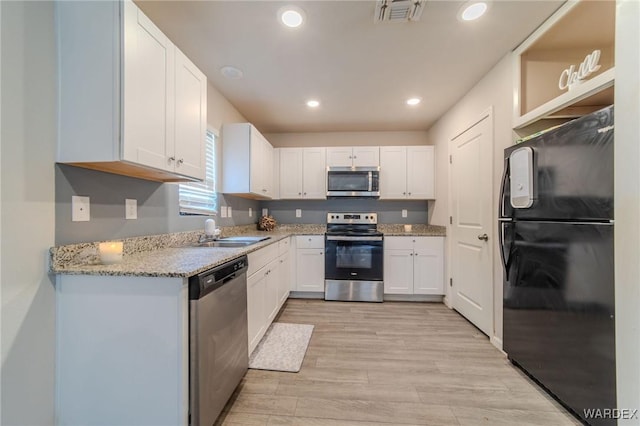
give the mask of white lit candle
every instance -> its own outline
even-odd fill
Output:
[[[118,263],[122,261],[123,246],[123,242],[105,242],[103,243],[99,243],[99,254],[102,264],[113,264]]]

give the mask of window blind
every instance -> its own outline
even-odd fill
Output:
[[[206,161],[205,180],[202,182],[195,182],[183,183],[179,185],[179,208],[181,214],[215,215],[217,210],[217,197],[215,189],[216,163],[215,152],[217,137],[214,133],[207,131],[206,142]]]

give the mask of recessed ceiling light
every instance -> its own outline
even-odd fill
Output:
[[[415,98],[409,98],[406,102],[407,105],[412,106],[418,105],[421,101],[421,99],[419,98],[413,97]]]
[[[319,106],[320,104],[320,102],[316,100],[310,100],[308,101],[307,101],[306,105],[311,108],[315,108]]]
[[[239,69],[235,67],[231,66],[225,66],[220,69],[221,74],[225,77],[229,79],[239,79],[243,77],[243,72]]]
[[[279,17],[282,23],[286,26],[292,28],[296,28],[302,25],[304,21],[304,13],[299,8],[293,7],[286,7],[279,10]]]
[[[488,8],[488,4],[484,2],[475,1],[471,1],[464,4],[461,8],[458,16],[460,20],[466,21],[470,21],[475,20],[479,18],[486,12]]]

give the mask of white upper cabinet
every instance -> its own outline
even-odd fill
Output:
[[[281,199],[326,199],[326,148],[280,148],[280,180],[279,191]]]
[[[330,147],[326,148],[327,152],[327,167],[376,167],[380,165],[379,147],[369,147],[363,146],[361,147]]]
[[[433,146],[392,146],[390,147],[380,147],[380,199],[435,199],[435,158]]]
[[[273,147],[255,127],[249,123],[233,123],[223,125],[222,131],[223,175],[222,192],[257,199],[271,199],[273,192]]]
[[[169,181],[203,179],[205,174],[206,104],[207,80],[203,73],[130,1],[118,2],[56,2],[59,60],[60,99],[58,161],[83,167],[157,181]]]

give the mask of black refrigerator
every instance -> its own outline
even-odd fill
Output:
[[[614,273],[613,169],[614,115],[612,106],[575,120],[505,150],[504,167],[499,210],[499,245],[504,269],[503,324],[503,347],[510,360],[525,371],[584,422],[593,425],[614,425],[616,420],[604,419],[604,409],[616,409]]]

